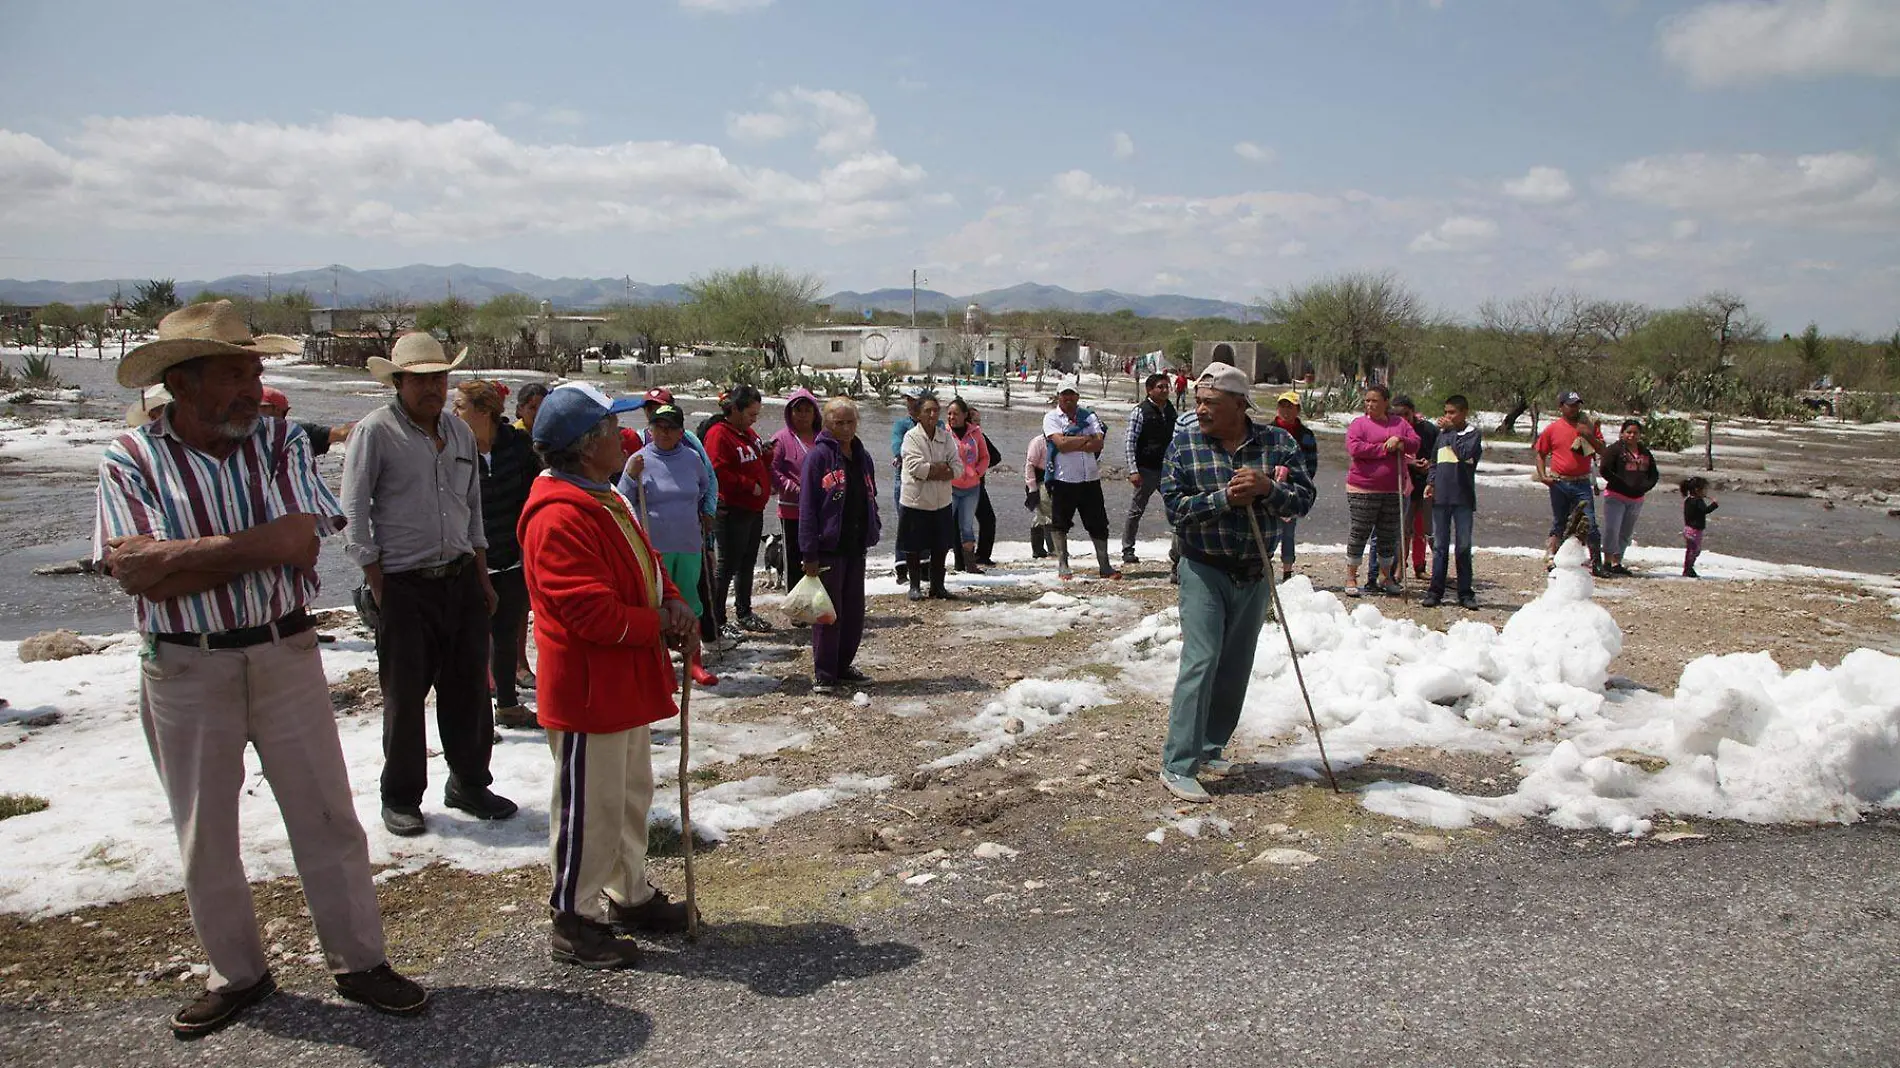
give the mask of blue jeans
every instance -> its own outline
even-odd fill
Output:
[[[1295,534],[1297,519],[1283,519],[1280,523],[1280,530],[1276,540],[1278,544],[1280,558],[1284,569],[1291,569],[1295,559]]]
[[[959,541],[965,544],[974,544],[977,539],[977,510],[983,488],[980,484],[966,489],[953,488],[951,505],[953,510]]]
[[[1593,549],[1601,545],[1601,539],[1595,508],[1594,483],[1588,479],[1554,481],[1549,486],[1549,497],[1553,518],[1549,536],[1561,537],[1569,521],[1572,511],[1577,508],[1584,508],[1588,519],[1588,542]]]
[[[1257,645],[1270,602],[1269,578],[1239,583],[1219,569],[1184,556],[1179,565],[1180,591],[1179,603],[1183,645],[1163,752],[1163,771],[1191,777],[1203,761],[1219,757],[1237,727],[1248,688]]]
[[[1472,533],[1475,505],[1434,506],[1432,510],[1432,527],[1434,539],[1429,595],[1442,598],[1445,590],[1448,567],[1448,556],[1454,545],[1457,571],[1457,592],[1460,599],[1474,596],[1472,574]]]

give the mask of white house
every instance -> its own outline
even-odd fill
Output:
[[[1000,366],[1007,361],[1008,349],[1004,334],[964,335],[954,329],[845,325],[804,326],[788,333],[785,338],[787,357],[792,364],[819,368],[886,369],[900,373],[953,373],[963,361],[989,366]]]

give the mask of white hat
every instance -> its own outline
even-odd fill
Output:
[[[1066,375],[1060,379],[1056,392],[1058,395],[1064,392],[1075,392],[1079,395],[1079,379],[1073,375]]]
[[[142,426],[149,422],[153,412],[171,403],[173,399],[166,387],[161,384],[148,387],[143,392],[139,400],[133,402],[126,411],[125,420],[127,426],[135,428]]]
[[[394,385],[393,376],[398,373],[430,374],[449,371],[459,367],[465,359],[468,350],[466,345],[451,362],[441,344],[427,331],[411,331],[398,338],[392,349],[391,358],[370,357],[366,367],[376,379],[386,385]]]
[[[136,347],[121,361],[115,376],[122,387],[142,389],[161,382],[167,369],[199,357],[218,354],[277,355],[302,353],[302,344],[298,339],[276,335],[254,336],[242,315],[228,299],[185,306],[165,316],[158,325],[158,339]]]
[[[1242,399],[1243,406],[1249,408],[1253,406],[1250,394],[1251,384],[1248,374],[1233,366],[1225,363],[1215,362],[1208,365],[1196,381],[1196,385],[1207,385],[1222,391],[1237,395]]]

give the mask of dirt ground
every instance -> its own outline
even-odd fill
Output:
[[[857,923],[920,909],[992,910],[1057,915],[1173,889],[1125,875],[1165,849],[1186,887],[1225,874],[1224,889],[1301,876],[1298,856],[1285,866],[1247,862],[1274,845],[1325,859],[1328,877],[1346,877],[1361,865],[1418,864],[1448,850],[1480,849],[1503,835],[1554,833],[1540,826],[1483,828],[1449,833],[1388,820],[1281,765],[1258,763],[1211,785],[1215,805],[1179,806],[1153,780],[1167,712],[1161,701],[1135,696],[1082,712],[990,758],[931,772],[917,766],[968,744],[957,724],[1011,682],[1027,676],[1115,675],[1094,653],[1111,632],[919,642],[972,604],[1028,602],[1041,587],[991,588],[954,604],[874,597],[860,666],[874,676],[872,707],[811,693],[803,633],[789,628],[758,642],[773,653],[764,669],[785,679],[776,691],[721,708],[722,720],[788,720],[811,730],[810,746],[703,768],[692,776],[697,788],[768,773],[793,786],[817,785],[840,773],[894,776],[898,786],[700,848],[698,884],[708,923],[770,924],[821,919]],[[1611,669],[1634,685],[1671,691],[1684,664],[1706,653],[1767,650],[1785,667],[1835,663],[1853,647],[1900,651],[1900,623],[1888,598],[1836,583],[1639,578],[1599,582],[1599,598],[1626,631],[1626,650]],[[0,917],[0,1003],[69,1009],[172,990],[185,997],[201,982],[190,966],[201,958],[179,893],[34,920]],[[379,887],[394,963],[417,972],[504,929],[545,922],[546,871],[537,867],[484,875],[434,867],[387,877]],[[1422,750],[1383,751],[1341,777],[1346,788],[1377,780],[1421,782],[1468,793],[1509,793],[1517,779],[1510,759]],[[1469,616],[1499,626],[1542,586],[1543,570],[1535,558],[1479,555],[1479,611],[1418,608],[1416,583],[1407,598],[1374,598],[1381,612],[1442,628]],[[314,991],[328,985],[295,881],[279,880],[256,886],[259,917],[281,984]],[[1174,603],[1162,565],[1145,564],[1120,583],[1078,582],[1073,594],[1110,593],[1138,601],[1144,614]],[[656,842],[653,879],[677,896],[684,884],[676,843]],[[373,715],[374,678],[354,677],[335,688],[338,705]],[[1662,848],[1673,838],[1721,830],[1659,819],[1656,835],[1632,848]],[[1330,558],[1301,563],[1321,586],[1337,590],[1337,562]],[[1197,837],[1172,829],[1158,846],[1143,836],[1192,816],[1207,817]]]

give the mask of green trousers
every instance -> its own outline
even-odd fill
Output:
[[[1191,777],[1203,761],[1219,757],[1235,732],[1244,704],[1258,641],[1270,604],[1269,577],[1245,583],[1232,579],[1224,571],[1185,557],[1180,562],[1179,606],[1183,645],[1162,759],[1165,772]]]
[[[703,569],[704,555],[702,552],[660,553],[662,565],[679,590],[684,601],[696,617],[703,613],[703,606],[699,595],[701,573]]]

